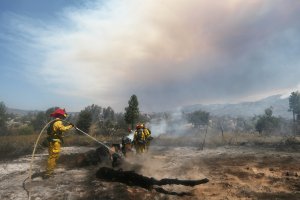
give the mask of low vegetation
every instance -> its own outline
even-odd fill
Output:
[[[152,143],[162,145],[191,146],[198,147],[203,150],[204,148],[228,145],[277,145],[292,144],[297,146],[299,144],[300,122],[300,92],[293,92],[290,97],[289,102],[289,106],[293,119],[285,119],[273,116],[272,107],[266,108],[265,114],[249,118],[224,116],[214,116],[207,112],[199,110],[188,113],[179,113],[180,118],[174,117],[174,113],[163,113],[141,114],[138,107],[139,104],[136,95],[131,96],[124,113],[117,113],[110,107],[105,108],[94,104],[86,107],[78,113],[69,113],[69,117],[67,120],[71,122],[81,129],[102,141],[107,141],[115,143],[120,142],[122,137],[129,134],[127,128],[133,128],[137,122],[149,123],[166,129],[162,130],[152,130],[156,137]],[[26,115],[7,114],[5,103],[0,102],[0,159],[13,158],[31,153],[35,142],[40,131],[50,119],[49,115],[57,108],[55,107],[50,108],[45,111],[31,112]],[[66,134],[64,146],[86,146],[95,145],[94,141],[87,137],[79,134],[74,131]],[[187,127],[184,131],[179,133],[176,129],[181,126]],[[42,150],[45,147],[39,146],[38,151]],[[45,133],[40,142],[46,137]]]
[[[38,134],[29,134],[25,135],[9,135],[1,136],[0,145],[0,160],[4,160],[8,159],[17,158],[21,156],[27,155],[32,153],[35,143],[38,137]],[[97,142],[96,142],[85,136],[74,131],[70,131],[69,133],[65,134],[64,141],[64,146],[98,146]],[[41,152],[47,149],[47,147],[43,145],[43,141],[47,138],[47,134],[44,132],[38,143],[37,152]],[[97,140],[110,143],[113,142],[111,136],[95,135],[94,136]],[[121,139],[117,136],[115,140],[121,141]]]

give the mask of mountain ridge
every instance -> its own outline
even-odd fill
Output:
[[[268,97],[267,97],[257,101],[250,101],[238,103],[230,104],[208,104],[206,105],[202,104],[198,104],[186,106],[181,109],[185,112],[193,112],[197,110],[202,110],[208,112],[213,115],[220,116],[228,116],[237,117],[241,116],[242,117],[252,117],[263,114],[265,109],[271,107],[273,108],[273,115],[278,117],[278,116],[289,119],[293,117],[290,112],[288,112],[289,107],[289,103],[288,98],[281,98],[282,95],[273,95]]]
[[[293,115],[288,111],[289,107],[289,103],[288,98],[281,98],[282,95],[277,95],[273,95],[262,99],[257,101],[247,101],[239,103],[227,104],[197,104],[185,106],[182,107],[182,111],[187,113],[196,111],[201,110],[208,112],[212,115],[220,116],[245,117],[252,117],[263,114],[265,109],[271,107],[273,108],[273,116],[279,116],[284,118],[291,119]],[[7,113],[12,114],[23,116],[29,113],[36,113],[40,110],[26,110],[10,108],[7,108]],[[78,112],[73,112],[76,113]]]

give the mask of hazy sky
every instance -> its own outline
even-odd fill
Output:
[[[53,106],[59,106],[71,111],[78,111],[93,103],[102,106],[111,106],[117,111],[123,111],[131,95],[136,94],[140,103],[140,109],[144,111],[163,111],[190,104],[235,102],[253,100],[275,94],[287,94],[299,88],[300,80],[300,1],[296,0],[144,0],[88,0],[58,0],[52,1],[30,0],[1,0],[0,5],[0,98],[8,107],[44,110]]]

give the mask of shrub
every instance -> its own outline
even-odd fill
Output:
[[[19,136],[14,135],[12,136],[1,136],[0,139],[0,158],[3,159],[7,159],[16,158],[30,153],[33,149],[33,145],[36,139],[37,135],[17,135]]]

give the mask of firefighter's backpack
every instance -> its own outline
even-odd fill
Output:
[[[144,141],[143,134],[144,134],[142,129],[138,129],[137,132],[137,141],[142,142]]]

